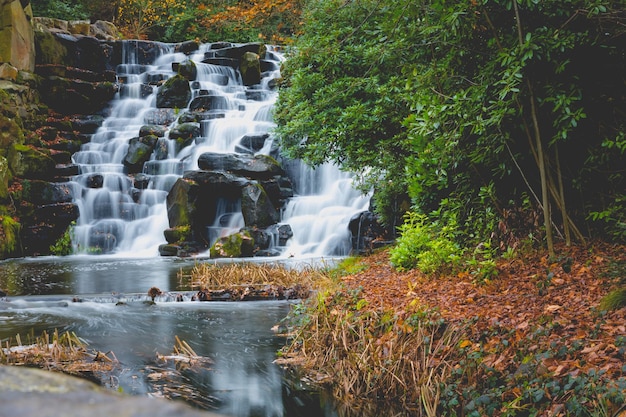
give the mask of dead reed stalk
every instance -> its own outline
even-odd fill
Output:
[[[346,405],[367,403],[387,407],[392,405],[399,406],[417,416],[435,416],[440,396],[440,386],[452,369],[448,359],[461,339],[462,332],[444,323],[429,313],[381,311],[358,308],[358,300],[351,295],[338,293],[318,301],[318,305],[313,307],[309,303],[310,320],[300,329],[292,343],[284,352],[285,356],[304,356],[306,370],[316,370],[317,374],[314,378],[317,382],[329,385],[335,398]]]

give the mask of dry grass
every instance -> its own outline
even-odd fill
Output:
[[[183,399],[187,402],[204,409],[215,408],[215,403],[220,402],[217,398],[207,394],[197,387],[194,381],[197,375],[205,371],[210,371],[213,362],[210,358],[199,356],[187,342],[175,336],[176,342],[171,355],[161,355],[157,353],[157,365],[147,367],[148,372],[147,377],[152,390],[151,396],[173,399]]]
[[[29,336],[26,345],[22,343],[21,337],[18,333],[15,339],[7,341],[4,347],[0,348],[0,363],[5,365],[34,366],[80,376],[99,374],[103,375],[111,373],[118,363],[113,353],[91,352],[87,350],[86,344],[72,332],[66,332],[61,334],[55,329],[51,336],[45,331],[38,337]]]
[[[308,323],[301,327],[279,363],[303,365],[314,383],[328,386],[343,408],[342,415],[360,415],[367,408],[369,412],[383,406],[387,412],[395,406],[398,410],[409,411],[412,416],[435,416],[440,399],[440,387],[452,369],[449,359],[461,337],[461,332],[447,326],[426,313],[381,311],[359,308],[359,300],[342,294],[335,294],[330,297],[320,296],[310,312]]]
[[[296,269],[292,269],[282,265],[276,264],[248,263],[230,263],[226,264],[200,263],[193,267],[188,275],[179,270],[178,277],[180,281],[189,281],[192,287],[200,289],[219,290],[237,287],[254,286],[258,287],[269,286],[288,288],[300,287],[303,293],[319,287],[320,282],[329,279],[327,274],[311,267]]]

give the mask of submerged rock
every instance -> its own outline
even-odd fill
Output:
[[[4,415],[15,417],[48,416],[83,417],[87,415],[100,416],[157,417],[161,416],[196,417],[219,417],[218,414],[194,409],[179,402],[174,402],[156,398],[123,395],[104,389],[89,381],[58,373],[23,367],[0,366],[0,401]]]

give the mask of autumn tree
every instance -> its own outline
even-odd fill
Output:
[[[117,23],[120,29],[128,38],[141,39],[149,38],[151,31],[160,26],[171,24],[176,15],[187,8],[185,0],[119,0]]]

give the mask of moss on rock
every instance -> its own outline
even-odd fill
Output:
[[[211,258],[231,258],[248,257],[253,256],[254,240],[248,231],[242,231],[219,239],[210,249],[210,254]]]

